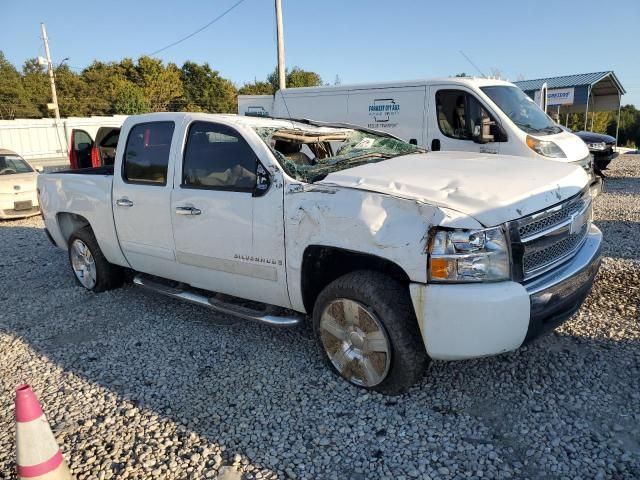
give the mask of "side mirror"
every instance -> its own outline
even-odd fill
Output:
[[[43,173],[44,172],[44,168],[41,166],[38,166],[34,167],[35,171],[39,173]]]
[[[473,137],[473,141],[476,143],[483,144],[490,143],[495,141],[494,137],[491,133],[491,127],[497,124],[489,118],[485,117],[482,117],[479,123],[474,126]]]
[[[256,183],[255,188],[253,193],[253,197],[259,197],[265,195],[269,189],[271,184],[271,179],[269,174],[266,170],[261,163],[257,162],[256,169]]]

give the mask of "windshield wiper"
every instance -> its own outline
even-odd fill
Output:
[[[543,130],[533,127],[531,124],[514,121],[514,122],[518,127],[525,128],[529,130],[534,132],[538,132],[543,131]]]
[[[554,134],[559,133],[563,130],[559,127],[557,126],[549,126],[539,130],[542,131]]]

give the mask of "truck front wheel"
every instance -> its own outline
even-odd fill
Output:
[[[407,289],[391,277],[372,271],[356,271],[343,276],[330,283],[319,295],[314,306],[313,317],[314,331],[327,361],[333,369],[352,384],[386,394],[395,395],[401,393],[420,380],[429,361],[419,330]]]
[[[68,251],[70,264],[78,283],[83,287],[96,293],[116,288],[122,285],[123,279],[123,271],[121,267],[112,264],[107,261],[100,249],[91,228],[87,226],[73,233],[70,238]]]

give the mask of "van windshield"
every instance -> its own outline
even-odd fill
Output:
[[[542,110],[537,104],[520,89],[515,86],[489,86],[480,88],[520,129],[528,133],[533,133],[537,135],[546,135],[560,133],[562,130]]]
[[[296,125],[288,128],[256,127],[255,130],[271,150],[284,170],[294,179],[308,183],[312,183],[321,180],[330,173],[364,164],[377,162],[403,155],[426,152],[423,149],[395,138],[357,129],[325,127],[307,127],[300,128]]]

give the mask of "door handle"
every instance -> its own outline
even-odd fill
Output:
[[[131,207],[134,205],[132,201],[126,198],[121,198],[116,200],[116,205],[122,207]]]
[[[201,210],[197,208],[189,206],[178,206],[180,207],[176,207],[176,214],[181,215],[199,215],[201,214]]]

